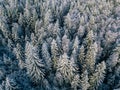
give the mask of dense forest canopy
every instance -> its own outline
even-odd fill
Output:
[[[120,0],[0,0],[0,90],[116,90],[120,90]]]

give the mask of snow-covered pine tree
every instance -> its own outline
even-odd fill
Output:
[[[90,76],[89,80],[90,86],[89,90],[94,90],[98,89],[98,85],[99,87],[102,83],[105,77],[106,72],[105,69],[106,71],[106,66],[104,61],[100,63],[96,66],[95,73],[94,71],[93,75]]]
[[[26,65],[27,73],[30,77],[32,82],[36,83],[40,84],[38,83],[43,83],[45,75],[45,66],[42,60],[42,59],[39,58],[39,55],[38,46],[33,45],[29,42],[27,42],[26,45],[26,51],[25,49],[26,53],[25,52],[26,58],[25,63]]]
[[[58,46],[56,42],[57,41],[53,39],[52,43],[51,44],[51,48],[52,60],[53,69],[57,70],[56,69],[58,63],[59,57],[60,52],[59,51]]]
[[[92,30],[89,30],[87,35],[86,40],[87,48],[86,46],[87,50],[87,51],[85,59],[86,67],[88,71],[88,73],[92,73],[94,70],[96,61],[95,50],[94,51],[93,37],[94,37],[93,32]]]
[[[16,57],[17,57],[20,68],[23,69],[25,66],[25,54],[22,46],[18,43],[17,42],[16,51],[15,49]]]
[[[81,68],[82,73],[85,69],[86,71],[86,67],[85,56],[85,50],[83,44],[80,48],[80,50],[78,60],[79,65]]]
[[[74,76],[75,68],[73,66],[74,64],[70,62],[69,58],[67,54],[68,53],[64,53],[61,57],[60,55],[60,58],[58,62],[57,69],[57,73],[58,73],[63,77],[61,77],[63,81],[62,82],[58,82],[63,85],[67,84],[71,83],[72,80]],[[60,79],[60,81],[61,81],[61,80]],[[64,84],[64,83],[65,83],[66,84]]]
[[[52,62],[49,51],[48,50],[48,46],[47,42],[44,42],[42,45],[42,57],[45,63],[46,67],[45,67],[48,71],[49,73],[52,68]]]
[[[81,90],[88,90],[88,89],[90,86],[89,81],[88,83],[89,79],[87,70],[86,70],[81,74],[80,85]]]

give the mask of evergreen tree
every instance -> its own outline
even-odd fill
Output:
[[[63,82],[61,82],[63,86],[64,84],[63,85],[64,81],[66,84],[71,82],[74,76],[75,67],[74,69],[73,64],[74,63],[71,63],[68,56],[67,57],[67,53],[65,53],[61,56],[60,57],[60,58],[58,62],[57,71],[60,75],[61,73],[62,79],[63,77]]]
[[[87,51],[85,59],[86,63],[86,68],[87,68],[89,73],[92,73],[94,71],[96,60],[95,52],[94,48],[93,39],[93,32],[91,29],[88,33],[88,34],[86,38],[87,47]]]
[[[81,46],[80,48],[80,52],[79,56],[78,60],[79,58],[78,62],[82,70],[82,73],[86,68],[85,55],[85,51],[84,46]]]
[[[91,75],[89,80],[90,86],[89,90],[90,88],[90,90],[94,90],[98,89],[98,85],[99,87],[102,83],[105,77],[105,72],[106,66],[104,61],[102,62],[96,66],[95,72],[94,72],[92,76]]]
[[[80,81],[80,86],[82,90],[88,90],[88,89],[90,86],[89,81],[88,83],[89,79],[87,70],[86,70],[82,73]]]
[[[47,42],[44,42],[42,46],[42,57],[45,62],[45,65],[48,67],[45,67],[48,71],[51,70],[52,64],[52,62],[49,51],[48,50],[48,46]]]
[[[18,59],[20,68],[23,69],[25,66],[25,57],[23,47],[18,43],[17,42],[16,53],[15,51],[16,55],[17,59]]]
[[[53,68],[56,69],[58,63],[59,57],[59,52],[57,44],[55,40],[53,39],[52,43],[51,44],[51,50],[52,58]]]
[[[31,43],[27,42],[26,45],[26,55],[25,53],[26,57],[26,61],[25,59],[26,63],[25,61],[26,65],[27,73],[30,77],[32,81],[32,82],[36,83],[40,83],[44,80],[45,72],[45,67],[43,62],[42,59],[39,58],[38,46],[37,48],[37,46],[33,46]]]

